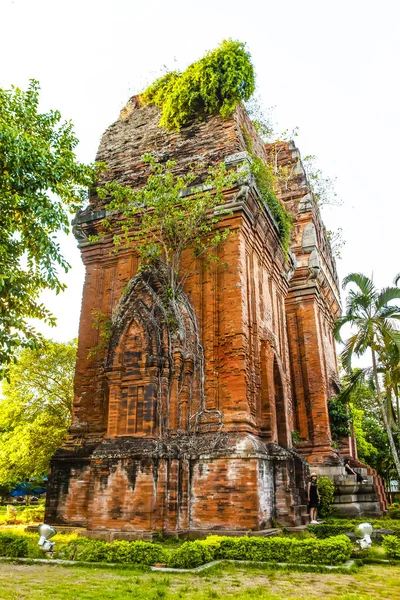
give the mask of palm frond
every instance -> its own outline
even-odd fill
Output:
[[[352,360],[354,352],[355,347],[359,340],[358,335],[354,333],[347,341],[343,350],[340,355],[342,362],[343,366],[347,373],[352,373]]]
[[[336,340],[340,343],[344,343],[340,332],[342,327],[347,323],[351,323],[352,321],[352,317],[348,315],[347,315],[340,317],[335,321],[333,329],[333,334]]]
[[[379,315],[378,313],[379,318],[389,319],[392,318],[397,320],[400,319],[400,306],[383,306],[379,311]]]
[[[390,301],[396,299],[400,299],[400,288],[396,287],[386,287],[381,291],[377,297],[376,302],[376,311],[378,311],[382,308],[386,306]]]
[[[384,319],[379,322],[379,331],[383,339],[384,340],[389,340],[393,343],[398,354],[400,355],[400,332],[396,329],[392,325],[389,320]]]
[[[354,315],[358,313],[360,308],[364,309],[366,312],[371,305],[371,297],[367,296],[362,293],[356,292],[354,290],[350,290],[347,297],[346,302],[346,314],[350,315],[350,314]]]
[[[343,289],[350,283],[354,283],[358,286],[361,291],[363,295],[368,296],[372,298],[376,296],[376,289],[374,285],[373,281],[363,274],[361,273],[351,273],[343,279],[342,285]]]
[[[338,399],[342,402],[347,404],[349,402],[351,395],[361,384],[369,381],[372,371],[372,367],[361,369],[356,369],[350,373],[348,379],[349,383],[344,387],[343,387],[338,396]]]

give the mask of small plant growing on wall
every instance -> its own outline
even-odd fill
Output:
[[[187,249],[192,248],[194,257],[206,255],[208,260],[214,261],[218,260],[213,252],[227,237],[230,231],[215,228],[223,211],[215,209],[223,204],[223,190],[233,186],[237,178],[236,171],[227,172],[224,164],[208,170],[201,185],[197,183],[201,177],[202,165],[193,165],[184,175],[177,175],[175,169],[176,161],[168,161],[164,164],[158,163],[153,155],[147,154],[142,157],[143,162],[149,165],[151,171],[145,187],[136,190],[114,181],[97,190],[101,199],[108,199],[107,208],[113,216],[103,221],[104,233],[112,233],[115,248],[134,246],[140,254],[142,271],[154,264],[164,269],[167,274],[168,282],[164,293],[166,302],[174,301],[184,279],[180,274],[182,254]]]
[[[91,348],[88,354],[88,359],[94,356],[106,348],[110,339],[112,332],[112,322],[107,315],[97,310],[92,310],[92,329],[98,329],[99,333],[99,342],[95,347]]]

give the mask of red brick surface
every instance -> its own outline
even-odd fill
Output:
[[[53,458],[47,514],[51,522],[78,522],[92,530],[113,529],[127,531],[180,531],[210,529],[264,529],[278,516],[282,523],[297,523],[301,521],[306,466],[292,447],[292,431],[298,431],[302,439],[298,451],[311,462],[324,463],[338,461],[331,445],[327,400],[338,379],[332,325],[339,311],[336,271],[317,206],[303,202],[309,191],[294,145],[281,144],[277,155],[279,164],[290,167],[290,175],[280,194],[294,218],[291,249],[298,265],[284,255],[275,223],[260,201],[254,182],[239,189],[226,190],[225,201],[232,209],[217,225],[233,232],[219,250],[220,262],[207,268],[206,261],[186,251],[181,268],[188,275],[178,303],[181,336],[173,335],[165,318],[159,293],[163,278],[154,273],[145,280],[138,272],[139,260],[135,247],[112,253],[112,241],[107,237],[93,244],[84,238],[100,228],[102,202],[93,194],[89,208],[79,215],[80,245],[86,273],[83,295],[75,385],[74,418],[67,444]],[[104,134],[97,159],[108,163],[107,179],[116,178],[135,187],[143,185],[149,173],[141,158],[143,152],[154,151],[160,160],[176,159],[178,171],[184,171],[190,161],[204,160],[205,165],[219,163],[235,153],[246,151],[243,130],[253,139],[253,151],[264,159],[278,148],[264,147],[245,112],[240,106],[228,120],[216,116],[184,128],[180,133],[167,133],[158,127],[159,111],[152,107],[140,107],[134,97],[116,122]],[[93,310],[112,318],[113,328],[109,346],[89,359],[91,350],[100,343],[99,330],[93,329]],[[314,248],[320,260],[316,268],[309,265]],[[314,238],[303,234],[308,225],[314,225]]]

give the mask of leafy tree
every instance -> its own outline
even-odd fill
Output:
[[[0,486],[47,474],[50,457],[63,443],[70,423],[73,398],[73,379],[76,357],[76,340],[65,344],[47,340],[41,349],[23,349],[19,354],[17,363],[11,365],[9,371],[9,381],[2,380],[2,397],[0,401]]]
[[[400,307],[391,305],[391,300],[400,299],[400,289],[395,287],[388,287],[379,292],[375,287],[372,280],[360,273],[352,273],[345,278],[343,282],[344,289],[349,283],[355,284],[356,290],[350,289],[346,304],[346,314],[337,320],[335,327],[335,333],[337,340],[343,343],[340,333],[342,327],[346,324],[350,324],[354,331],[349,338],[341,355],[344,366],[350,375],[352,371],[352,361],[354,354],[361,357],[368,349],[371,353],[372,365],[372,374],[379,408],[388,438],[390,450],[395,464],[398,475],[400,478],[400,462],[387,409],[387,404],[382,391],[379,375],[381,353],[390,346],[399,363],[400,355],[400,334],[395,325],[395,321],[400,319]]]
[[[381,475],[388,485],[391,479],[396,478],[396,469],[390,449],[389,442],[380,410],[371,369],[355,369],[352,374],[344,376],[342,380],[342,390],[337,399],[343,407],[347,408],[352,425],[357,444],[358,458],[372,467]],[[398,432],[393,431],[394,438],[398,445]]]
[[[378,412],[373,416],[368,416],[364,410],[358,409],[352,404],[350,406],[353,422],[354,431],[356,438],[359,459],[368,464],[378,472],[386,482],[387,488],[391,479],[396,479],[396,467],[390,449],[388,436]],[[395,431],[394,435],[396,439]]]
[[[161,265],[167,273],[169,285],[165,293],[173,300],[184,279],[180,270],[182,254],[187,249],[191,248],[197,257],[217,247],[227,236],[230,231],[214,229],[222,211],[215,210],[223,203],[223,190],[232,186],[237,177],[236,171],[228,173],[222,163],[218,168],[209,170],[206,179],[202,185],[196,184],[201,176],[202,165],[193,166],[183,175],[177,175],[174,171],[175,161],[167,161],[165,165],[158,163],[153,155],[145,154],[141,160],[150,165],[151,173],[145,187],[137,190],[121,185],[115,181],[107,183],[104,188],[98,189],[99,197],[110,199],[107,208],[116,217],[103,220],[104,232],[115,232],[113,239],[116,247],[135,245],[139,250],[142,260],[142,270],[152,264]],[[208,252],[208,258],[216,260],[216,255]]]
[[[144,103],[156,105],[162,109],[160,125],[169,129],[179,129],[193,118],[203,118],[208,115],[219,114],[224,117],[229,116],[240,101],[249,99],[255,90],[255,76],[249,53],[245,50],[245,44],[238,41],[224,40],[217,49],[209,52],[200,60],[190,65],[183,73],[177,72],[170,72],[158,79],[142,93],[141,98]]]
[[[328,408],[332,438],[336,443],[342,438],[350,435],[350,428],[351,416],[350,418],[348,407],[345,403],[341,401],[340,397],[333,397],[328,400]]]
[[[59,231],[69,232],[69,212],[78,209],[87,196],[87,187],[91,185],[95,176],[95,167],[81,164],[77,161],[74,151],[78,141],[74,134],[71,122],[62,122],[60,112],[51,110],[47,113],[39,113],[39,83],[32,80],[26,92],[14,87],[10,90],[0,89],[0,325],[0,372],[15,354],[19,347],[34,347],[42,337],[29,322],[30,318],[42,319],[53,326],[54,317],[38,299],[40,292],[46,289],[54,290],[58,293],[66,287],[59,279],[58,267],[67,272],[69,265],[62,256],[55,234]]]

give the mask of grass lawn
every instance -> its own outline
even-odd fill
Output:
[[[136,571],[54,566],[4,564],[0,565],[0,600],[47,600],[121,600],[137,598],[150,600],[169,599],[201,600],[218,599],[251,600],[257,598],[268,600],[306,599],[369,600],[400,600],[400,566],[364,566],[357,574],[323,574],[285,573],[277,571],[264,571],[259,568],[249,569],[237,568],[230,565],[223,568],[217,567],[203,575],[177,575]]]

